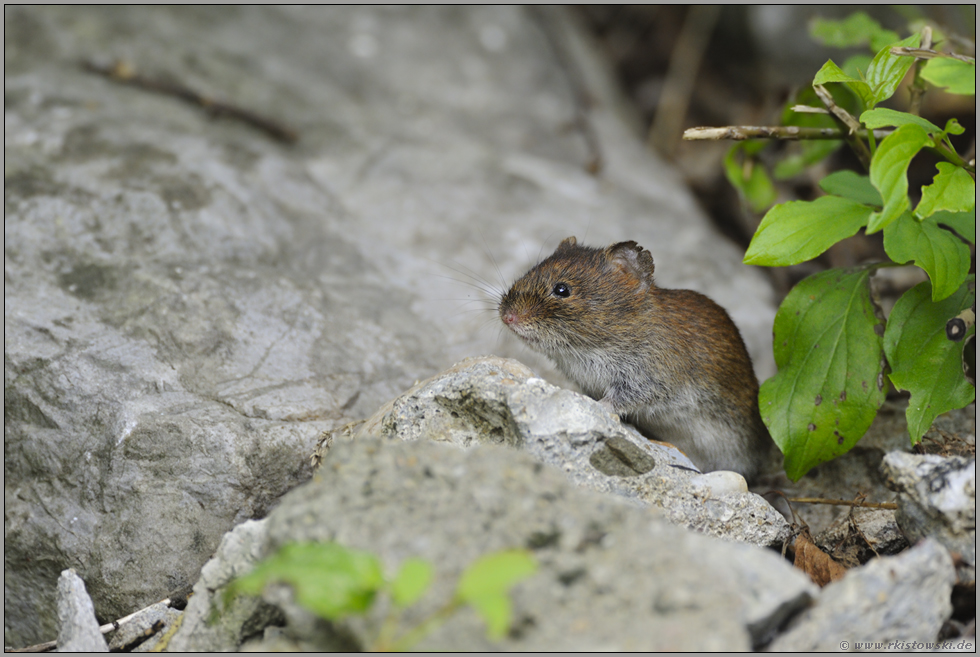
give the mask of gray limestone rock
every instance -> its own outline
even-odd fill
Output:
[[[891,452],[885,456],[882,467],[890,487],[899,492],[896,519],[909,541],[915,542],[931,536],[962,559],[961,578],[967,582],[975,580],[976,552],[976,458],[944,457],[937,455],[915,455],[903,452]]]
[[[909,541],[898,525],[893,510],[879,509],[855,508],[848,514],[843,516],[829,528],[814,537],[814,543],[837,560],[850,567],[866,562],[875,556],[895,555],[909,547]]]
[[[119,622],[119,627],[108,635],[110,651],[147,652],[153,651],[157,644],[169,634],[175,623],[179,622],[182,617],[183,612],[173,608],[164,602],[159,602],[137,612],[123,623]]]
[[[254,632],[282,622],[282,614],[261,600],[242,595],[225,605],[221,589],[237,577],[249,572],[266,553],[267,520],[243,522],[225,535],[213,557],[205,564],[184,612],[180,627],[167,644],[165,649],[171,652],[186,652],[190,651],[213,652],[233,650]],[[220,615],[212,614],[214,607],[221,610]]]
[[[100,618],[123,617],[193,582],[225,532],[241,521],[265,516],[283,493],[311,475],[305,459],[319,435],[366,415],[413,384],[468,354],[527,352],[486,324],[487,315],[460,313],[462,295],[490,306],[498,284],[484,294],[458,279],[473,276],[505,285],[568,234],[597,245],[633,238],[653,252],[663,285],[698,289],[723,302],[739,325],[762,375],[771,372],[772,293],[762,275],[741,264],[739,250],[715,234],[675,171],[646,152],[615,97],[613,79],[578,28],[560,11],[533,12],[516,7],[254,7],[5,6],[5,359],[5,644],[21,647],[56,635],[55,581],[67,566],[80,571]],[[262,131],[179,100],[89,73],[81,62],[110,63],[118,58],[145,76],[170,79],[296,128],[301,138],[294,147],[278,143]],[[605,165],[597,178],[584,170],[591,157],[581,132],[566,129],[578,113],[572,79],[580,79],[595,102],[587,110]]]
[[[108,647],[100,629],[91,599],[86,592],[85,584],[73,569],[67,569],[61,573],[58,582],[58,618],[60,626],[57,641],[57,649],[61,652],[108,652]]]
[[[357,436],[366,436],[376,432],[387,437],[405,440],[427,439],[467,447],[477,444],[499,444],[524,449],[540,461],[555,466],[582,487],[618,495],[661,509],[672,522],[725,538],[770,546],[781,546],[790,529],[784,518],[762,498],[745,491],[744,479],[730,472],[742,485],[721,484],[720,472],[709,478],[699,473],[690,461],[672,445],[650,441],[608,413],[598,402],[579,394],[552,386],[515,361],[493,357],[470,358],[416,386],[383,408],[364,424]]]
[[[505,548],[531,549],[540,570],[512,590],[513,629],[501,642],[488,642],[482,622],[469,609],[459,612],[416,647],[423,650],[632,650],[744,650],[762,644],[785,619],[801,609],[817,593],[813,583],[773,552],[752,545],[723,541],[678,527],[622,499],[577,488],[563,473],[520,451],[483,444],[467,451],[427,441],[407,442],[366,437],[336,443],[313,480],[290,493],[256,531],[268,533],[262,549],[257,534],[246,542],[245,556],[230,557],[231,538],[206,567],[170,650],[236,650],[243,632],[209,630],[204,622],[221,593],[220,587],[241,565],[294,541],[332,541],[379,555],[389,575],[408,557],[420,557],[435,565],[433,587],[402,617],[402,629],[419,622],[449,599],[460,573],[479,556]],[[292,612],[285,630],[253,630],[257,640],[245,645],[249,650],[303,646],[317,648],[369,648],[389,604],[384,596],[368,617],[347,619],[324,628]]]
[[[928,539],[899,555],[875,559],[862,567],[850,570],[841,580],[828,584],[821,592],[814,606],[795,620],[788,630],[773,641],[768,647],[771,651],[868,651],[883,650],[891,642],[897,642],[906,647],[893,646],[891,650],[911,650],[915,642],[934,643],[942,626],[952,612],[950,598],[955,577],[952,561],[946,549],[935,540]]]

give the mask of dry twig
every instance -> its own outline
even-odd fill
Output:
[[[814,90],[818,97],[835,119],[849,130],[844,138],[861,161],[866,170],[870,169],[871,155],[867,146],[857,135],[861,128],[858,120],[848,112],[836,104],[829,91],[821,85],[813,85]]]
[[[202,107],[215,116],[227,116],[241,121],[265,132],[273,138],[286,143],[295,143],[299,137],[293,129],[278,122],[247,109],[203,95],[178,82],[159,78],[153,78],[139,74],[130,63],[120,60],[111,65],[104,65],[89,61],[82,61],[82,67],[87,71],[101,75],[120,83],[137,87],[149,91],[174,97]]]
[[[677,137],[687,110],[701,63],[720,13],[720,7],[716,5],[695,5],[690,7],[670,59],[657,111],[648,134],[648,144],[669,157],[676,148]]]
[[[99,630],[104,635],[118,629],[123,625],[127,623],[150,607],[160,604],[165,604],[169,606],[171,603],[171,598],[167,598],[112,622],[100,626]],[[49,641],[17,649],[9,649],[5,648],[4,652],[19,653],[25,653],[46,652],[57,648],[57,641]]]
[[[812,504],[821,504],[845,506],[891,510],[895,510],[899,507],[894,503],[877,503],[858,501],[839,500],[820,498],[787,498],[789,502]]]
[[[697,127],[686,130],[683,136],[684,140],[742,140],[764,138],[796,141],[797,140],[842,140],[847,139],[847,135],[841,130],[836,128],[812,128],[793,126],[728,126],[724,127]],[[891,130],[876,130],[872,132],[877,140],[891,134]],[[868,131],[860,130],[856,133],[858,137],[867,137]]]
[[[941,52],[931,49],[927,46],[919,48],[897,47],[893,47],[890,52],[894,55],[899,56],[912,56],[921,59],[930,59],[939,57],[943,57],[955,59],[968,63],[974,63],[975,59],[968,56],[951,53],[947,53]]]

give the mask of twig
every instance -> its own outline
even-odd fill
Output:
[[[142,613],[151,607],[162,603],[169,606],[171,602],[171,598],[167,598],[114,621],[100,626],[99,630],[104,635],[118,629],[123,625],[130,621],[137,615]],[[49,641],[17,649],[11,649],[5,648],[4,652],[22,653],[45,652],[53,649],[57,647],[57,641]]]
[[[868,508],[891,510],[896,510],[899,506],[895,503],[877,503],[817,498],[787,498],[789,502],[812,504],[821,504],[845,506]]]
[[[813,85],[814,91],[836,120],[848,128],[848,132],[845,139],[861,161],[866,170],[870,168],[871,154],[866,145],[856,134],[860,129],[860,123],[848,112],[836,104],[831,95],[822,85]]]
[[[684,140],[742,140],[760,138],[767,138],[785,140],[843,140],[848,137],[842,130],[835,128],[808,128],[796,126],[728,126],[726,127],[699,127],[686,130],[683,136]],[[892,132],[891,130],[876,130],[872,132],[876,139],[883,138]],[[862,129],[856,133],[858,137],[866,137],[868,132]]]
[[[273,138],[286,143],[296,143],[298,134],[291,128],[250,110],[203,95],[178,82],[157,78],[153,78],[141,75],[127,62],[120,60],[111,65],[103,65],[90,61],[83,61],[81,64],[84,70],[104,76],[119,83],[133,86],[149,91],[178,98],[192,104],[199,105],[215,116],[227,116],[241,121],[265,132]]]
[[[946,53],[930,49],[927,47],[921,48],[893,47],[890,52],[894,55],[899,56],[912,56],[921,59],[944,58],[950,58],[959,60],[968,63],[975,63],[975,59],[968,56],[951,53]]]
[[[831,94],[821,85],[813,85],[814,90],[829,112],[841,122],[849,129],[851,134],[856,133],[860,128],[860,122],[851,114],[836,104]]]
[[[830,114],[829,110],[822,108],[814,107],[806,105],[795,105],[791,108],[793,112],[804,113],[825,114]]]
[[[720,7],[716,5],[695,5],[689,8],[675,46],[671,55],[660,99],[654,119],[649,131],[647,141],[649,146],[668,156],[675,150],[679,133],[688,108],[702,60],[720,13]]]
[[[913,81],[909,91],[909,113],[916,116],[920,114],[921,101],[926,89],[925,81],[921,75],[921,70],[924,65],[924,57],[916,60],[914,67]],[[923,27],[922,31],[921,42],[922,50],[928,51],[932,43],[932,30],[928,25]]]

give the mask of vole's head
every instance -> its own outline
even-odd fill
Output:
[[[652,255],[634,242],[622,242],[603,249],[577,245],[575,236],[563,240],[555,252],[516,281],[500,301],[498,312],[504,324],[534,349],[550,355],[580,348],[606,348],[621,340],[628,340],[641,316],[649,291],[654,289]]]

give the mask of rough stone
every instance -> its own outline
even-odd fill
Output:
[[[57,649],[61,652],[108,652],[108,647],[100,629],[91,599],[86,592],[85,584],[73,569],[64,570],[58,580],[58,616],[60,627],[57,642]]]
[[[206,567],[170,650],[237,650],[243,633],[222,630],[223,642],[213,640],[218,633],[204,626],[211,607],[221,596],[220,586],[237,566],[215,565],[226,558],[239,565],[294,541],[331,541],[377,554],[390,574],[408,557],[421,557],[436,566],[432,588],[403,616],[403,629],[421,621],[450,598],[459,574],[479,556],[501,549],[523,547],[532,551],[540,567],[537,573],[512,589],[513,623],[511,632],[499,642],[487,641],[482,623],[468,609],[458,613],[416,647],[423,650],[517,651],[562,650],[744,650],[762,644],[785,619],[801,609],[817,592],[812,582],[772,551],[702,535],[667,523],[656,514],[618,498],[577,488],[563,473],[517,450],[482,444],[467,451],[428,441],[407,442],[366,437],[336,443],[313,480],[288,494],[256,531],[268,533],[262,549],[258,537],[246,544],[247,557],[229,557],[230,539]],[[346,641],[346,648],[368,648],[389,603],[383,597],[367,617],[333,623],[333,637],[313,646],[323,651]],[[245,645],[253,651],[308,642],[291,624],[282,630],[255,630],[256,640]]]
[[[168,635],[169,631],[182,616],[182,612],[169,606],[165,602],[160,602],[141,610],[129,618],[110,634],[108,642],[110,651],[146,652],[152,651],[162,638]]]
[[[861,567],[849,571],[841,580],[828,584],[821,592],[814,606],[795,620],[787,631],[775,639],[767,648],[772,651],[815,651],[882,650],[890,642],[934,643],[952,610],[950,598],[955,577],[952,561],[946,549],[935,540],[928,539],[899,555],[875,559]],[[907,651],[914,646],[892,648]]]
[[[834,558],[849,568],[868,561],[875,556],[884,556],[896,554],[909,547],[909,541],[896,522],[895,511],[886,509],[855,508],[848,514],[843,516],[828,529],[814,537],[814,543]]]
[[[623,496],[662,509],[670,521],[721,537],[769,546],[781,546],[791,531],[784,518],[761,497],[746,492],[744,480],[735,473],[729,473],[742,484],[721,483],[722,472],[706,479],[683,454],[670,444],[651,442],[607,412],[598,402],[579,394],[550,385],[521,364],[507,359],[485,357],[468,359],[416,386],[369,418],[357,435],[366,436],[376,431],[387,437],[408,440],[426,439],[454,444],[465,448],[477,444],[499,444],[524,449],[540,461],[555,466],[582,487]]]
[[[305,458],[320,434],[366,416],[407,387],[467,355],[489,352],[532,355],[486,323],[487,315],[461,313],[461,296],[491,306],[497,282],[477,291],[459,278],[507,282],[568,234],[598,245],[632,238],[653,251],[661,284],[697,289],[723,302],[741,329],[761,375],[771,373],[772,293],[763,275],[743,265],[737,248],[716,234],[674,170],[645,151],[616,97],[614,80],[574,23],[560,10],[533,11],[516,7],[265,7],[7,6],[5,10],[5,470],[5,644],[21,647],[56,635],[55,584],[64,567],[77,567],[103,620],[125,616],[191,583],[226,531],[246,519],[264,517],[284,492],[311,475]],[[86,72],[81,60],[110,63],[118,57],[146,76],[168,78],[294,127],[301,137],[294,147],[277,143],[260,130],[180,101]],[[587,111],[605,165],[598,177],[584,171],[591,157],[581,131],[566,129],[582,111],[573,80],[579,80],[594,101]]]
[[[893,452],[886,455],[882,467],[890,486],[899,493],[896,521],[910,541],[915,542],[930,536],[942,544],[950,551],[960,556],[963,563],[958,567],[962,581],[975,581],[976,547],[976,458],[944,457],[936,455],[915,455],[902,452]]]
[[[237,577],[249,572],[265,553],[266,531],[267,520],[243,522],[225,535],[213,557],[202,567],[200,578],[195,584],[179,628],[166,646],[166,650],[172,652],[185,652],[192,651],[217,652],[231,650],[254,632],[281,622],[281,614],[259,599],[241,595],[228,604],[215,593]],[[212,618],[212,604],[221,609],[220,617]],[[188,643],[188,636],[193,631],[193,645]]]

